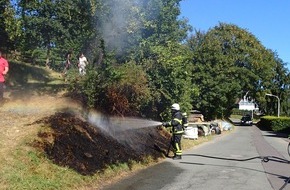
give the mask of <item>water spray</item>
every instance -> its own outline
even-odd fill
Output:
[[[135,132],[143,132],[137,129],[141,129],[153,127],[157,127],[162,125],[162,122],[156,121],[137,118],[125,117],[110,117],[95,111],[90,111],[87,115],[87,119],[90,124],[98,128],[115,139],[119,142],[136,150],[140,148],[135,138],[133,134],[128,133],[132,130],[138,130]]]
[[[123,117],[119,117],[113,116],[115,117],[110,117],[94,111],[90,111],[87,117],[89,123],[105,131],[110,133],[112,131],[116,132],[120,132],[128,130],[138,129],[150,127],[155,127],[160,126],[163,124],[161,122],[157,121],[143,119],[137,118]]]

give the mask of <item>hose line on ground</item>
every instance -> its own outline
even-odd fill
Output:
[[[195,156],[209,158],[222,160],[239,161],[247,161],[256,159],[260,159],[264,162],[273,161],[284,163],[285,163],[289,164],[290,162],[290,161],[283,158],[278,157],[274,156],[257,156],[243,159],[229,158],[218,157],[205,155],[195,154],[183,154],[183,156]]]

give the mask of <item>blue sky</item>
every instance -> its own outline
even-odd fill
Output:
[[[267,48],[277,52],[278,56],[286,63],[289,70],[290,70],[290,0],[184,0],[180,2],[181,8],[181,17],[187,18],[189,20],[189,24],[195,29],[200,30],[205,32],[217,25],[221,22],[230,24],[234,24],[246,30],[256,36],[257,39]]]

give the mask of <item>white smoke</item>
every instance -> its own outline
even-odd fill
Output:
[[[114,50],[116,54],[120,54],[128,48],[132,47],[132,45],[137,45],[138,41],[136,38],[136,35],[140,34],[141,30],[145,27],[144,18],[146,17],[148,25],[148,18],[153,21],[155,20],[158,14],[159,10],[159,5],[157,2],[161,0],[107,0],[104,2],[107,12],[107,18],[103,14],[98,17],[104,19],[99,22],[97,30],[100,31],[105,42],[105,43],[109,50]],[[152,7],[155,7],[153,12]]]

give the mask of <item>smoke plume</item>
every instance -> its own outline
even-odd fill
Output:
[[[97,30],[100,31],[107,47],[110,51],[114,51],[118,55],[138,44],[141,37],[141,33],[145,26],[145,22],[148,22],[148,20],[154,21],[159,11],[159,0],[106,0],[103,7],[106,12],[97,17],[100,19],[97,26]]]

